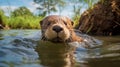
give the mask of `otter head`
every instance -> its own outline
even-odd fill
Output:
[[[72,29],[73,31],[73,22],[68,18],[63,16],[55,15],[50,15],[52,16],[48,16],[41,21],[40,22],[41,27],[42,31],[42,36],[43,36],[42,38],[43,40],[47,40],[55,42],[64,42],[69,41],[69,40],[71,36],[72,31],[71,33]]]

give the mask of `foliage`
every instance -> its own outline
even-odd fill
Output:
[[[19,16],[17,17],[13,17],[9,18],[9,22],[7,24],[11,27],[9,28],[16,29],[39,29],[40,28],[39,24],[40,26],[39,21],[43,18],[41,17],[36,17],[28,16],[27,18],[21,17],[23,16]]]
[[[3,10],[0,9],[0,24],[4,23],[3,22],[2,20],[4,15],[4,14]]]
[[[71,0],[71,2],[73,5],[73,17],[72,17],[75,23],[75,26],[77,26],[79,22],[80,17],[82,9],[83,8],[85,8],[86,6],[83,5],[87,5],[87,7],[87,8],[92,9],[94,4],[95,3],[99,1],[97,0]],[[81,3],[82,3],[82,4],[81,5]]]
[[[27,8],[23,6],[21,7],[20,7],[12,12],[11,15],[12,17],[23,16],[33,16],[32,12],[29,12],[31,11]]]
[[[79,23],[79,20],[81,16],[79,15],[77,15],[73,17],[74,23],[74,27],[77,27]]]
[[[99,1],[97,0],[84,0],[84,1],[88,6],[88,8],[93,8],[94,3]]]
[[[4,12],[1,8],[0,11],[0,16],[4,16]]]
[[[81,9],[86,7],[84,6],[85,4],[89,6],[90,7],[94,5],[92,4],[96,2],[96,0],[65,0],[67,1],[63,0],[32,0],[36,3],[39,4],[39,7],[36,8],[39,10],[39,17],[34,15],[33,14],[28,8],[23,6],[18,8],[13,11],[9,11],[11,12],[9,17],[7,17],[5,16],[3,11],[1,9],[0,12],[0,19],[4,25],[6,25],[13,29],[31,29],[35,28],[36,29],[40,28],[39,23],[39,22],[44,16],[48,15],[53,12],[59,11],[59,15],[60,14],[64,7],[67,6],[71,5],[72,3],[73,8],[72,6],[73,10],[73,14],[72,17],[75,23],[76,26],[79,22],[80,14],[82,10]]]
[[[39,21],[43,18],[41,17],[34,16],[32,12],[29,12],[31,11],[27,8],[23,6],[21,7],[20,7],[12,12],[11,11],[11,15],[8,19],[8,22],[5,23],[8,24],[10,28],[15,29],[39,29],[40,28],[39,23]]]
[[[21,7],[17,9],[11,13],[11,16],[7,17],[4,15],[4,11],[2,10],[0,10],[0,20],[2,20],[2,23],[5,25],[3,26],[8,26],[12,29],[39,29],[40,27],[39,21],[44,17],[40,16],[42,17],[34,16],[30,11],[30,10],[25,7]]]
[[[59,10],[61,10],[60,7],[64,7],[65,3],[63,0],[34,0],[35,3],[39,4],[39,7],[36,8],[39,10],[39,14],[43,16],[50,14],[52,12],[56,12],[57,11],[57,7],[59,7]]]
[[[5,22],[7,22],[7,18],[4,14],[4,12],[1,8],[0,11],[0,24],[5,25]]]

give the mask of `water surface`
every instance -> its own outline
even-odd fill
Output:
[[[71,45],[67,43],[54,43],[46,41],[41,41],[40,38],[41,34],[40,30],[0,30],[0,67],[120,67],[120,36],[113,36],[109,37],[103,36],[96,36],[94,37],[98,39],[103,42],[101,43],[103,44],[96,46],[98,47],[91,48],[77,47],[76,49],[76,46],[72,46],[75,44],[73,42],[72,45]],[[91,44],[93,43],[89,43],[87,44]]]

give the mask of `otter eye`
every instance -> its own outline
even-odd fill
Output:
[[[48,27],[51,23],[49,22],[47,23]]]
[[[64,22],[65,25],[68,25],[66,24],[68,23]]]

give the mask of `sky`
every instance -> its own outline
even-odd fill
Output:
[[[35,14],[37,14],[37,12],[36,7],[40,6],[32,1],[34,0],[0,0],[0,8],[2,8],[4,10],[5,14],[5,15],[9,16],[11,10],[12,11],[13,11],[17,8],[21,6],[26,6],[29,10]],[[69,6],[70,7],[66,7],[62,10],[61,15],[69,16],[73,15],[71,7]],[[57,12],[52,13],[50,14],[54,14],[58,15],[61,13]],[[87,9],[83,8],[82,11],[83,12]]]
[[[2,8],[5,12],[6,15],[9,15],[9,11],[13,11],[17,8],[21,6],[26,6],[31,12],[35,13],[36,9],[37,6],[38,8],[38,4],[36,4],[32,1],[34,0],[0,0],[0,8]]]

